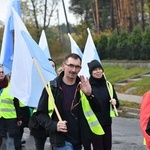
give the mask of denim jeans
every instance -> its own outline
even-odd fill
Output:
[[[54,150],[74,150],[73,145],[69,142],[65,141],[65,146],[59,147],[54,148]]]
[[[9,136],[8,132],[7,131],[6,144],[6,149],[9,150],[15,150],[14,142],[14,138]]]

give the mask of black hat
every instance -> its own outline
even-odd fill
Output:
[[[104,71],[103,67],[102,66],[99,61],[95,60],[92,60],[92,61],[88,63],[89,70],[90,74],[91,74],[94,69],[99,68],[100,68]]]

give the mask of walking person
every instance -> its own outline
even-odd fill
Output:
[[[30,108],[29,107],[24,105],[20,100],[19,102],[20,110],[22,119],[22,123],[19,127],[19,132],[20,130],[19,135],[20,136],[16,136],[14,140],[15,145],[16,149],[17,150],[21,150],[22,148],[22,144],[25,144],[26,142],[26,141],[22,139],[24,131],[24,128],[27,127],[28,127],[28,125],[30,117]]]
[[[48,136],[49,138],[49,135],[45,128],[38,123],[35,114],[36,116],[36,109],[33,109],[33,113],[29,121],[29,127],[31,132],[30,133],[33,137],[34,138],[36,150],[44,150],[45,143],[47,139]],[[55,70],[56,70],[56,63],[53,59],[49,58],[47,59],[51,62],[50,63]]]
[[[97,101],[97,100],[93,93],[90,85],[88,79],[86,79],[82,76],[78,77],[78,74],[81,68],[81,58],[76,54],[73,53],[66,56],[63,65],[63,70],[58,77],[57,77],[50,83],[52,92],[54,97],[55,104],[60,114],[62,121],[58,119],[57,115],[56,115],[55,111],[51,110],[50,107],[51,103],[48,99],[48,95],[45,88],[43,91],[39,102],[36,114],[36,118],[40,125],[44,127],[48,133],[50,137],[50,141],[53,149],[56,150],[81,150],[81,145],[87,143],[90,139],[89,134],[90,130],[96,132],[103,133],[103,131],[95,116],[92,117],[92,120],[88,120],[89,116],[94,113],[88,113],[92,109],[87,105],[89,101]],[[84,108],[86,104],[88,107]],[[93,121],[96,124],[92,124]]]
[[[21,119],[21,115],[20,110],[19,103],[18,99],[11,96],[10,97],[9,90],[10,86],[9,81],[9,79],[4,75],[3,66],[0,66],[0,92],[1,90],[0,97],[0,146],[1,148],[3,138],[5,138],[6,144],[6,149],[9,150],[15,150],[14,141],[14,137],[19,135],[19,127],[22,123]],[[18,150],[18,147],[15,149]]]
[[[101,104],[101,110],[99,107],[94,101],[91,101],[91,107],[93,110],[105,133],[104,135],[98,135],[91,132],[91,142],[93,146],[93,150],[111,150],[112,144],[112,128],[111,130],[112,122],[112,117],[116,116],[115,115],[113,109],[113,105],[115,105],[118,109],[119,105],[119,102],[115,91],[111,83],[106,80],[104,74],[103,75],[104,70],[100,63],[96,60],[92,60],[92,61],[88,63],[89,70],[90,76],[89,81],[91,85],[92,89],[93,92],[98,99],[98,100]],[[89,145],[89,150],[91,149],[90,143]]]

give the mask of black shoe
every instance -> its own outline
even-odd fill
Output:
[[[20,144],[25,144],[27,142],[24,140],[20,142],[22,143]]]

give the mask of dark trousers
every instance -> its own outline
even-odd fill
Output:
[[[112,144],[112,137],[111,124],[110,126],[106,126],[102,127],[105,133],[104,135],[98,135],[94,134],[93,133],[92,138],[90,142],[83,145],[84,146],[84,150],[111,150]]]
[[[35,142],[36,150],[44,150],[44,148],[47,137],[38,138],[40,137],[34,137]]]
[[[21,146],[22,148],[21,144],[21,140],[23,135],[24,129],[23,127],[20,127],[20,132],[17,136],[16,135],[14,139],[15,149],[17,150],[21,150],[22,149]]]
[[[93,150],[111,150],[112,144],[112,137],[111,124],[110,126],[106,126],[102,127],[105,133],[105,134],[101,136],[97,135],[94,134],[92,140]]]

